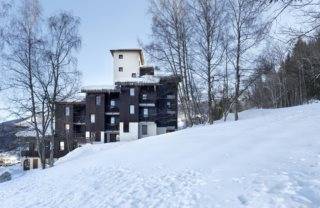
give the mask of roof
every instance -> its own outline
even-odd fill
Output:
[[[71,97],[57,101],[57,103],[81,103],[85,102],[85,97],[86,97],[85,93],[77,93]]]
[[[110,51],[113,57],[114,55],[114,53],[117,52],[138,52],[140,54],[141,64],[142,65],[144,65],[144,58],[143,54],[142,49],[134,48],[130,49],[111,49]]]
[[[131,78],[127,80],[118,82],[115,84],[126,85],[154,85],[159,83],[160,81],[160,77],[158,77],[151,75],[144,75],[140,77]]]
[[[120,90],[118,89],[117,89],[115,85],[92,85],[90,86],[86,86],[81,89],[81,92],[87,93],[90,92],[117,92]]]

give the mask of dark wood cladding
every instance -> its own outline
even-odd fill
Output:
[[[95,133],[95,141],[101,141],[101,131],[105,131],[105,111],[106,107],[105,106],[106,102],[105,101],[109,98],[105,97],[108,95],[105,93],[88,93],[86,97],[86,131],[90,132],[91,133]],[[94,114],[95,116],[95,121],[93,124],[91,121],[91,115]],[[100,103],[98,106],[96,102],[98,96],[100,96]]]
[[[147,75],[154,75],[154,67],[140,67],[140,76]]]
[[[139,98],[140,88],[137,86],[123,86],[121,87],[120,100],[120,122],[128,123],[131,122],[138,122],[139,120]],[[133,105],[134,107],[134,114],[130,114],[130,105]],[[130,90],[131,88],[134,89],[134,96],[130,96]]]
[[[158,86],[157,87],[157,95],[158,99],[157,104],[157,125],[160,127],[175,126],[173,127],[177,128],[178,113],[177,92],[178,88],[178,84],[175,80],[169,79],[167,80],[162,80]],[[168,103],[170,103],[170,106],[168,106]]]
[[[85,101],[68,103],[66,102],[56,104],[56,110],[55,114],[56,118],[55,153],[55,157],[59,157],[63,156],[73,149],[80,145],[89,141],[86,137],[86,132],[90,133],[90,136],[94,135],[94,140],[100,142],[101,140],[101,133],[104,133],[104,142],[113,142],[117,141],[117,135],[119,135],[119,123],[123,121],[125,133],[129,131],[129,122],[155,122],[158,127],[166,127],[168,132],[177,129],[178,108],[177,97],[177,93],[179,80],[173,77],[160,78],[160,83],[133,83],[131,82],[119,84],[116,88],[118,90],[95,90],[87,91]],[[61,141],[65,141],[65,149],[61,151],[59,146]],[[130,114],[130,105],[134,105],[134,114]],[[66,117],[66,107],[70,108],[70,115]],[[91,115],[95,114],[95,122],[91,123]],[[130,95],[130,89],[134,89],[134,96]],[[148,109],[148,115],[144,116],[144,109]],[[100,103],[96,103],[98,95],[100,98]],[[66,124],[69,124],[69,131],[66,130]]]
[[[84,102],[72,102],[70,103],[64,102],[60,103],[56,103],[55,120],[55,131],[54,154],[56,158],[62,157],[70,151],[68,150],[72,150],[80,144],[86,143],[85,134],[85,125],[86,107],[85,109],[86,103]],[[63,150],[60,149],[60,142],[64,142],[66,148]],[[66,115],[66,109],[68,106],[69,110],[69,115]],[[65,129],[67,124],[69,125],[69,130]]]

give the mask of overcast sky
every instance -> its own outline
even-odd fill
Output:
[[[78,68],[83,74],[82,79],[83,85],[112,84],[112,58],[109,50],[117,48],[134,48],[138,47],[137,39],[146,40],[149,34],[150,22],[150,16],[147,16],[148,0],[62,0],[40,0],[46,17],[58,11],[63,10],[71,11],[76,16],[81,17],[81,28],[80,33],[82,37],[83,45],[78,57]]]

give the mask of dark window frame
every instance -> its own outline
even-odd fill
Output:
[[[119,72],[123,72],[123,67],[120,67],[118,68]]]
[[[118,58],[121,59],[123,59],[123,54],[119,54]]]

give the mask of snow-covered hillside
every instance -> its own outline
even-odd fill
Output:
[[[320,103],[290,108],[271,110],[252,110],[244,112],[240,115],[241,120],[237,122],[218,123],[214,125],[197,127],[165,135],[147,138],[133,142],[98,145],[87,145],[75,151],[58,161],[55,167],[50,169],[31,171],[10,182],[0,184],[0,207],[10,208],[37,207],[59,208],[126,207],[212,207],[235,208],[239,207],[266,208],[277,208],[284,207],[289,208],[306,207],[315,208],[320,206]]]

